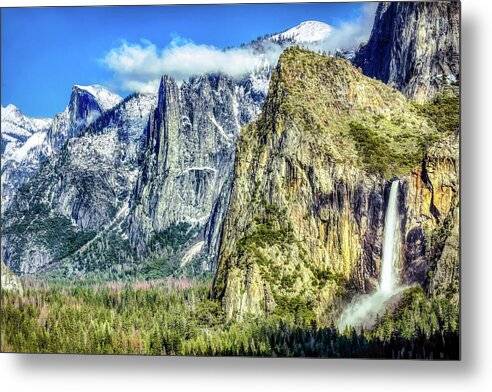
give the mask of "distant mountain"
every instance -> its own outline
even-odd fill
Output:
[[[98,118],[102,113],[111,108],[121,101],[121,97],[98,85],[90,86],[81,86],[73,85],[68,107],[61,113],[56,115],[48,132],[48,142],[53,150],[58,151],[68,139],[78,136],[86,126],[90,124]]]
[[[132,95],[108,110],[101,113],[101,105],[95,96],[84,89],[74,86],[68,109],[58,115],[48,133],[47,145],[53,148],[34,176],[23,184],[13,198],[11,205],[4,214],[2,258],[16,273],[35,273],[67,263],[70,256],[104,233],[127,209],[132,190],[138,174],[138,159],[143,132],[147,124],[150,111],[155,104],[155,95]],[[74,273],[75,267],[72,263],[68,268]],[[78,265],[76,270],[84,270],[83,266]]]
[[[2,134],[2,212],[8,207],[16,191],[38,171],[42,163],[48,157],[59,151],[67,140],[79,134],[80,130],[95,120],[111,105],[120,101],[120,97],[99,86],[73,86],[69,104],[65,110],[51,119],[35,119],[24,116],[15,106],[9,104],[6,108],[2,108],[1,124]]]
[[[1,145],[2,163],[14,154],[15,151],[25,143],[30,136],[37,132],[47,129],[50,125],[52,120],[48,118],[32,118],[24,115],[16,106],[10,104],[5,107],[1,106]]]
[[[273,42],[280,43],[303,44],[319,42],[325,40],[329,37],[332,30],[331,26],[325,23],[317,21],[305,21],[283,32],[269,36],[268,40]]]
[[[52,120],[46,119],[31,118],[24,115],[18,108],[13,105],[9,105],[1,108],[1,152],[2,156],[1,163],[2,199],[2,212],[6,209],[13,195],[20,185],[28,179],[32,174],[36,172],[42,159],[48,155],[48,149],[45,143],[47,132]]]
[[[98,104],[101,111],[105,111],[110,109],[117,105],[122,99],[118,94],[113,93],[104,87],[100,85],[90,85],[86,86],[78,85],[74,85],[73,89],[82,92],[86,92],[92,96]]]

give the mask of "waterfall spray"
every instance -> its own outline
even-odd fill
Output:
[[[394,180],[391,185],[390,193],[386,210],[385,217],[383,241],[383,248],[381,264],[381,272],[379,284],[379,289],[370,295],[360,297],[349,305],[343,312],[338,323],[338,328],[343,331],[348,326],[359,326],[364,325],[368,326],[384,311],[388,300],[400,289],[397,285],[398,281],[396,277],[396,265],[399,255],[399,229],[398,200],[399,180]]]

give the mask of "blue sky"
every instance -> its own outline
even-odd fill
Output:
[[[265,34],[285,30],[305,20],[316,20],[324,22],[356,36],[352,31],[359,29],[366,11],[364,3],[333,3],[313,4],[280,4],[181,6],[27,8],[1,9],[2,43],[2,88],[1,101],[3,106],[13,103],[30,116],[51,116],[63,110],[67,104],[72,84],[103,84],[124,96],[147,78],[156,77],[151,74],[162,70],[158,66],[169,53],[162,52],[172,41],[174,46],[187,45],[190,51],[212,46],[220,49],[238,45]],[[134,63],[137,58],[139,68],[129,71],[124,68],[129,56]]]

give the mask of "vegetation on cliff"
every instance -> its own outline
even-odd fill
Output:
[[[427,117],[441,134],[458,133],[460,125],[460,106],[459,95],[455,88],[449,88],[444,89],[438,93],[430,100],[414,104],[418,112]]]
[[[365,76],[344,59],[325,56],[298,48],[291,48],[282,54],[278,67],[272,78],[270,93],[263,116],[258,123],[258,133],[264,133],[272,131],[281,132],[285,127],[296,126],[298,130],[311,136],[309,140],[335,163],[355,165],[366,171],[381,174],[388,178],[409,173],[423,158],[426,147],[433,143],[439,136],[436,132],[435,124],[429,121],[449,115],[456,100],[446,95],[433,101],[433,105],[420,105],[415,107],[397,91],[380,82]],[[457,121],[453,113],[450,121]],[[255,132],[253,126],[250,131]]]
[[[453,99],[437,100],[428,106],[415,105],[396,90],[376,80],[368,78],[344,59],[326,56],[298,48],[291,48],[283,52],[271,80],[268,96],[260,119],[243,130],[236,155],[235,178],[229,211],[224,224],[224,233],[213,291],[215,297],[222,299],[228,319],[249,313],[284,314],[296,309],[325,325],[334,322],[343,303],[357,292],[366,292],[377,283],[384,209],[384,188],[387,181],[395,177],[408,178],[421,167],[431,146],[446,136],[436,128],[436,118],[452,109]]]

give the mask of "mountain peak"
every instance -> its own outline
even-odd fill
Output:
[[[1,107],[2,111],[11,112],[15,111],[19,111],[19,110],[16,106],[12,104],[8,104],[8,105],[4,107],[4,106]]]
[[[287,40],[292,41],[298,43],[308,43],[320,41],[328,37],[332,30],[331,26],[323,22],[311,20],[307,20],[287,30],[278,34],[273,35],[270,39],[274,41],[280,41]]]
[[[2,131],[7,132],[6,123],[10,123],[22,128],[25,131],[31,133],[41,129],[46,128],[50,125],[51,119],[47,118],[35,118],[24,115],[18,107],[13,104],[9,104],[6,106],[1,106],[1,117],[4,128]]]
[[[108,110],[115,106],[122,101],[122,97],[112,92],[103,86],[96,84],[92,85],[74,85],[72,89],[73,92],[80,91],[84,91],[88,93],[94,97],[101,108],[104,111]]]
[[[1,112],[2,122],[7,121],[15,121],[15,119],[19,119],[23,117],[22,113],[16,106],[12,104],[8,104],[8,105],[4,107],[3,105],[1,108]]]

